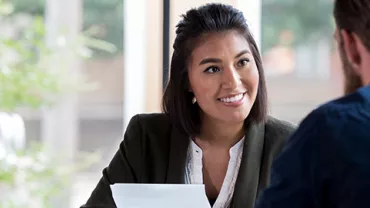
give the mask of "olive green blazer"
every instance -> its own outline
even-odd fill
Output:
[[[124,139],[121,143],[119,149],[108,166],[103,171],[103,175],[87,202],[87,203],[80,208],[116,208],[109,185],[117,183],[156,183],[183,184],[186,159],[189,142],[189,136],[180,132],[170,121],[164,114],[141,114],[133,117],[130,122],[124,135]],[[231,204],[232,208],[253,208],[254,205],[260,191],[264,189],[269,183],[270,169],[274,159],[282,149],[285,141],[295,129],[293,125],[289,123],[269,117],[266,123],[253,124],[246,126],[245,140],[241,163],[235,187],[234,194]]]

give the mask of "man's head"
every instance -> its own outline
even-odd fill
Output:
[[[345,79],[345,93],[353,93],[358,88],[370,84],[370,0],[335,0],[334,9],[334,16],[336,24],[336,30],[335,35],[338,45],[339,52],[342,60]]]

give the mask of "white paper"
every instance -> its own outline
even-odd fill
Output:
[[[116,204],[117,208],[211,208],[206,196],[204,184],[199,185],[191,184],[115,184],[111,186],[113,197]]]

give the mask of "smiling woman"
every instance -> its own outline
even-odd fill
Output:
[[[242,129],[244,121],[248,116],[251,109],[256,99],[259,82],[259,73],[253,56],[250,50],[249,44],[245,37],[237,32],[233,31],[220,32],[208,34],[204,42],[196,47],[193,51],[190,59],[188,71],[190,86],[190,90],[194,95],[200,108],[204,111],[203,119],[213,120],[217,120],[219,125],[226,127],[228,123],[232,124],[239,123],[240,125],[239,129]],[[235,132],[233,128],[228,132],[224,127],[218,135],[220,136],[229,132]],[[228,142],[235,143],[237,142],[224,140]],[[241,138],[234,137],[238,140]],[[261,86],[265,83],[261,83]]]
[[[82,207],[115,207],[109,185],[117,183],[159,183],[182,184],[204,184],[209,202],[214,208],[231,207],[241,207],[252,208],[259,193],[269,182],[270,165],[282,148],[284,142],[294,129],[292,125],[274,118],[267,116],[267,97],[263,69],[259,52],[242,13],[231,6],[220,4],[209,4],[189,11],[182,18],[177,27],[170,70],[170,77],[163,96],[163,114],[142,114],[134,116],[131,120],[119,149],[109,165],[103,172],[103,176],[87,203]]]

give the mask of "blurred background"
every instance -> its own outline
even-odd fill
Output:
[[[122,135],[128,122],[133,115],[139,113],[160,112],[161,95],[168,75],[168,68],[174,38],[175,26],[181,15],[191,8],[210,2],[217,2],[231,4],[245,13],[261,51],[266,75],[271,115],[296,123],[321,103],[342,94],[342,82],[340,64],[332,36],[334,27],[332,16],[332,0],[226,0],[222,1],[200,0],[134,0],[0,0],[0,207],[37,207],[78,207],[86,201],[101,175],[101,171],[109,162],[122,139]]]

